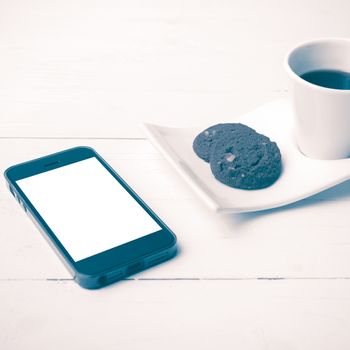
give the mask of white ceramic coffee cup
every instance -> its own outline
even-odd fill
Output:
[[[350,40],[342,38],[326,38],[307,42],[291,50],[285,59],[285,66],[289,79],[289,93],[294,111],[296,124],[296,138],[300,151],[308,157],[319,159],[338,159],[350,157],[350,90],[333,89],[319,86],[308,82],[301,78],[300,75],[314,70],[329,69],[350,72]]]

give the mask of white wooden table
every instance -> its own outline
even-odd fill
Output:
[[[3,177],[0,186],[0,349],[276,349],[280,350],[303,349],[350,349],[350,182],[345,183],[311,198],[278,210],[238,215],[217,215],[206,208],[145,138],[137,125],[141,120],[176,126],[211,124],[246,112],[262,103],[287,95],[282,62],[287,50],[302,41],[321,36],[350,36],[350,2],[346,0],[303,0],[170,1],[62,0],[57,2],[40,0],[0,0],[0,170],[19,162],[77,145],[91,145],[106,158],[177,234],[181,251],[175,259],[106,288],[95,291],[85,290],[76,285],[34,226],[6,190]]]

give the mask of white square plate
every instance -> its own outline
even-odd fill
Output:
[[[243,212],[256,211],[279,207],[300,200],[336,185],[350,178],[350,159],[334,160],[316,160],[305,157],[299,150],[294,139],[292,111],[287,100],[283,99],[266,104],[239,118],[232,120],[224,120],[220,122],[241,122],[253,128],[258,132],[264,134],[277,143],[281,151],[283,168],[281,176],[274,184],[267,188],[258,190],[243,190],[232,188],[221,183],[215,179],[211,172],[209,164],[197,157],[192,148],[194,137],[210,125],[205,125],[193,128],[173,128],[145,123],[143,127],[150,140],[207,205],[214,210],[220,212]]]

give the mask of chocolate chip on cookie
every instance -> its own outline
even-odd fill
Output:
[[[281,172],[281,156],[280,151],[276,143],[271,141],[268,137],[255,132],[248,134],[228,134],[218,140],[215,144],[211,151],[210,158],[210,166],[213,174],[217,180],[231,187],[251,190],[264,188],[269,186],[276,181]]]
[[[245,125],[238,123],[226,123],[214,125],[206,129],[196,136],[193,143],[193,149],[197,156],[209,163],[210,154],[213,147],[217,141],[226,135],[232,135],[250,134],[255,132],[253,129]]]

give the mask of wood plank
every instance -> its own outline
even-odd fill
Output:
[[[0,160],[0,171],[14,163],[80,144],[86,144],[96,148],[106,159],[147,202],[174,231],[178,235],[180,250],[179,255],[173,260],[138,275],[147,278],[231,278],[282,277],[307,278],[350,277],[350,246],[348,205],[350,200],[350,181],[311,198],[281,209],[257,213],[234,215],[219,215],[208,210],[192,193],[172,169],[146,140],[62,140],[2,139],[0,143],[0,149],[12,151],[3,154]],[[23,279],[70,278],[37,230],[5,188],[3,179],[1,179],[0,194],[0,220],[1,224],[0,247],[0,265],[7,267],[0,270],[0,279]],[[148,176],[139,176],[146,172]]]
[[[107,159],[179,236],[180,253],[175,259],[97,292],[84,290],[76,285],[29,220],[6,190],[1,175],[0,182],[0,349],[94,349],[98,348],[147,349],[295,349],[349,349],[350,303],[350,246],[348,205],[350,200],[350,181],[289,207],[267,212],[235,215],[218,215],[207,210],[146,140],[92,140],[83,138],[144,138],[137,125],[144,120],[167,125],[184,126],[215,123],[246,112],[262,103],[287,94],[282,61],[287,50],[301,41],[320,36],[350,36],[348,0],[318,1],[241,0],[233,1],[209,1],[131,0],[126,2],[111,0],[62,0],[58,2],[14,0],[0,3],[0,173],[11,164],[77,145],[86,144],[93,146]],[[27,137],[62,138],[66,139],[24,139]]]
[[[350,280],[319,280],[297,281],[293,280],[263,281],[245,281],[127,281],[99,291],[82,290],[71,282],[43,282],[39,281],[23,282],[0,282],[1,315],[0,320],[0,343],[3,350],[40,349],[105,349],[109,348],[134,349],[214,349],[292,349],[347,350],[350,342]]]
[[[15,101],[10,103],[2,104],[0,99],[0,135],[7,137],[18,137],[89,138],[145,138],[144,133],[139,126],[143,122],[148,122],[177,127],[187,127],[199,125],[210,125],[229,120],[235,121],[237,117],[258,107],[262,104],[286,96],[285,92],[267,92],[246,93],[246,92],[218,94],[188,93],[164,93],[116,94],[112,92],[110,97],[102,96],[108,100],[95,101],[96,97],[92,98],[87,104],[88,97],[82,97],[85,102],[67,103],[60,101],[52,103],[40,103],[31,97],[28,102]],[[44,99],[41,95],[40,99]]]
[[[58,5],[39,0],[28,2],[14,0],[0,5],[0,119],[0,134],[10,136],[133,137],[142,135],[136,125],[143,120],[164,124],[182,125],[217,122],[246,112],[262,103],[286,94],[286,81],[282,64],[286,51],[300,41],[321,36],[350,36],[348,21],[348,2],[344,0],[327,1],[321,4],[317,1],[240,1],[211,3],[207,1],[201,4],[193,0],[174,5],[171,1],[151,1],[146,4],[139,0],[125,3],[111,0],[91,1],[60,1]]]

